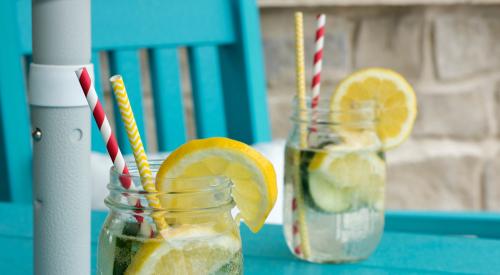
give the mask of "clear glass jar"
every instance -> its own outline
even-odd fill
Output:
[[[142,191],[140,180],[136,166],[129,165],[130,175],[119,174],[112,168],[110,173],[109,194],[104,201],[110,210],[100,234],[98,251],[97,274],[242,274],[243,264],[239,223],[233,217],[231,210],[235,205],[231,194],[232,184],[229,179],[222,177],[208,177],[184,179],[168,179],[164,184],[172,187],[166,192],[153,194]],[[166,229],[158,230],[152,216],[164,218],[168,225]],[[148,207],[148,199],[155,195],[161,202],[162,208]],[[151,169],[154,177],[161,162],[151,161]],[[133,188],[127,190],[119,183],[124,180],[131,180]]]
[[[284,232],[289,249],[299,258],[313,262],[351,262],[367,258],[375,249],[380,241],[384,225],[384,198],[386,175],[386,166],[381,143],[375,128],[375,106],[370,102],[365,102],[355,106],[331,112],[329,108],[297,110],[291,118],[293,127],[286,144],[285,161]]]

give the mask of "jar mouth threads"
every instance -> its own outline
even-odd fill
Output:
[[[294,123],[303,125],[307,125],[306,129],[311,130],[311,128],[321,128],[327,126],[329,130],[332,127],[347,127],[363,129],[374,129],[377,122],[377,109],[376,102],[372,100],[354,102],[351,106],[344,106],[340,109],[334,110],[329,106],[321,105],[316,108],[312,108],[308,103],[306,108],[298,108],[297,104],[290,119]]]
[[[296,113],[289,118],[293,123],[302,124],[306,124],[309,128],[314,126],[319,127],[329,126],[330,127],[352,127],[359,128],[374,129],[377,121],[376,115],[374,109],[363,109],[359,110],[355,110],[337,111],[333,112],[328,110],[318,110],[314,111],[310,110],[305,110]]]
[[[112,210],[129,211],[136,213],[139,212],[145,215],[160,212],[165,215],[194,213],[220,211],[225,211],[234,207],[235,204],[231,194],[233,185],[230,179],[222,176],[210,176],[187,178],[170,178],[162,179],[162,186],[168,186],[169,189],[155,192],[148,192],[142,189],[140,182],[141,182],[137,167],[132,163],[127,163],[129,170],[129,174],[122,174],[118,172],[112,167],[110,170],[110,182],[107,186],[109,193],[105,200],[105,204]],[[155,177],[160,165],[162,161],[158,160],[154,160],[150,162],[153,177]],[[147,204],[148,199],[155,197],[161,202],[161,207],[153,207]],[[123,187],[120,183],[124,178],[129,179],[131,183],[131,188],[127,189]],[[136,204],[129,205],[130,200],[139,202]]]
[[[317,149],[326,144],[353,145],[351,147],[381,148],[382,145],[378,136],[377,127],[378,123],[377,112],[377,107],[374,101],[370,100],[356,102],[349,106],[335,110],[330,109],[330,106],[321,105],[313,109],[308,104],[306,108],[296,108],[290,118],[290,120],[293,125],[293,130],[289,133],[293,136],[306,136],[307,143],[306,147],[313,149]],[[305,147],[295,142],[294,138],[289,137],[289,143],[293,144],[297,147]]]

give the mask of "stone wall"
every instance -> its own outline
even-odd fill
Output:
[[[462,1],[450,0],[428,0],[424,3],[438,2],[444,5],[412,5],[420,1],[412,0],[261,0],[261,21],[265,54],[269,107],[274,138],[286,138],[290,124],[287,118],[291,112],[291,101],[294,94],[294,63],[293,12],[300,9],[305,13],[307,73],[310,80],[313,47],[314,17],[318,12],[327,13],[327,29],[322,88],[322,98],[330,95],[338,81],[353,71],[363,67],[378,66],[391,68],[403,74],[416,89],[419,105],[419,113],[413,133],[409,141],[397,149],[388,153],[389,178],[387,192],[388,208],[460,210],[470,209],[500,210],[500,0],[468,0],[464,2],[479,3],[495,2],[499,5],[448,5]],[[144,52],[142,52],[142,65],[149,150],[155,152],[154,123],[148,69]],[[193,137],[195,132],[193,118],[190,83],[185,51],[181,51],[183,85],[189,137]],[[103,84],[107,81],[107,69],[103,68]],[[107,112],[112,116],[111,104],[106,105]],[[102,60],[105,67],[108,59],[103,55]],[[110,94],[108,89],[106,100],[110,103]]]
[[[327,17],[322,94],[325,98],[330,95],[338,81],[356,69],[372,66],[379,66],[391,68],[403,74],[415,88],[419,104],[419,113],[413,133],[409,141],[397,149],[388,153],[389,176],[388,189],[388,208],[461,210],[468,209],[500,210],[500,149],[499,145],[500,127],[500,5],[362,6],[350,6],[334,7],[327,5],[320,7],[261,8],[261,18],[266,61],[270,110],[274,137],[285,138],[288,130],[288,115],[290,111],[290,102],[294,92],[294,67],[293,12],[301,9],[305,14],[307,71],[310,79],[313,48],[314,18],[318,12],[326,13]]]

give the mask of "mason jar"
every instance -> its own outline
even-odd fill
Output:
[[[328,108],[320,108],[313,110],[311,108],[299,109],[295,103],[294,113],[291,118],[292,128],[286,144],[285,159],[284,232],[288,247],[293,254],[302,259],[313,262],[331,262],[336,263],[357,261],[368,257],[375,249],[380,241],[384,225],[384,197],[386,177],[386,168],[383,148],[376,129],[376,107],[370,102],[361,102],[333,111]]]
[[[166,192],[148,193],[141,188],[141,180],[135,165],[129,164],[130,175],[120,174],[112,168],[110,172],[109,194],[105,200],[109,213],[102,228],[99,239],[97,270],[98,274],[242,274],[243,264],[239,226],[231,212],[235,204],[231,195],[232,185],[231,181],[224,177],[206,177],[183,179],[166,179],[162,186],[171,186]],[[152,196],[158,198],[162,206],[155,208],[147,205]],[[159,169],[160,161],[150,161],[153,177]],[[165,220],[167,227],[160,230],[154,222],[160,218]],[[127,189],[121,186],[124,181],[131,182],[131,187]]]

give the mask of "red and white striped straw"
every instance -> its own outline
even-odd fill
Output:
[[[318,14],[317,17],[317,25],[315,39],[315,50],[313,62],[313,76],[311,84],[312,91],[311,100],[311,105],[313,122],[317,119],[315,110],[318,108],[320,96],[321,76],[323,56],[324,38],[326,17],[325,14]],[[312,131],[316,131],[316,127],[312,127]]]
[[[316,126],[314,125],[317,118],[317,110],[319,103],[320,96],[321,76],[323,56],[324,38],[326,17],[324,13],[317,15],[317,25],[315,39],[315,51],[313,61],[313,77],[311,83],[312,92],[311,97],[311,112],[313,125],[310,129],[311,132],[316,132],[317,130]],[[300,230],[301,230],[296,211],[297,211],[297,199],[293,196],[292,201],[293,225],[292,230],[293,238],[294,254],[301,255],[305,252],[302,248],[308,249],[308,244],[302,243],[307,240],[301,240],[300,235],[301,237]]]
[[[114,135],[101,103],[98,97],[88,72],[85,67],[75,71],[84,94],[99,129],[104,142],[105,142],[108,153],[116,170],[120,173],[125,175],[129,175],[129,171],[124,158],[119,148],[115,135]],[[127,190],[135,190],[135,186],[133,185],[130,177],[120,177],[119,179],[123,188]],[[151,230],[144,228],[148,227],[147,223],[143,223],[143,217],[139,215],[134,215],[137,222],[141,224],[141,232],[147,232]],[[139,199],[135,197],[130,197],[128,200],[128,204],[137,208],[143,208]],[[137,211],[139,214],[140,210]]]
[[[303,245],[300,238],[300,229],[299,231],[300,226],[297,215],[296,210],[297,212],[297,201],[295,197],[293,197],[292,200],[292,216],[294,220],[292,227],[293,241],[293,249],[295,254],[298,255],[302,255],[303,251],[302,252],[302,247]],[[295,192],[300,192],[299,190]]]

